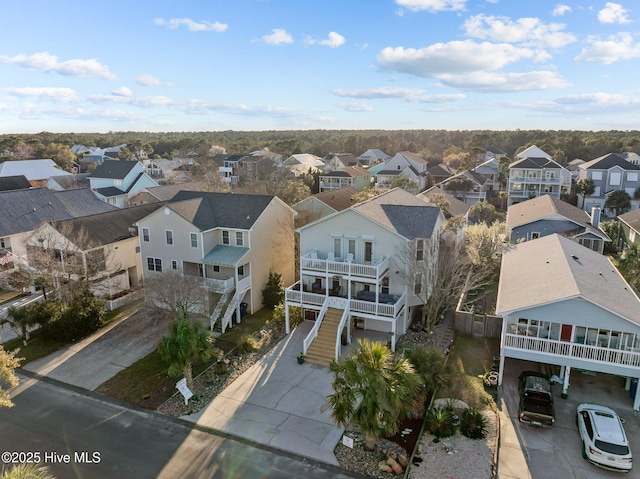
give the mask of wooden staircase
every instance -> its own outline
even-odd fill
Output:
[[[331,361],[335,359],[336,340],[338,327],[343,314],[343,310],[334,308],[328,308],[321,325],[316,338],[309,347],[305,357],[305,361],[310,363],[328,367]]]

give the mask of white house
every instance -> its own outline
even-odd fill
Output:
[[[145,188],[156,186],[159,184],[145,173],[143,164],[139,161],[130,161],[108,160],[99,165],[88,177],[91,188],[98,197],[103,201],[121,208],[129,205],[130,199]]]
[[[387,333],[393,350],[399,336],[406,332],[413,313],[422,303],[419,295],[431,290],[437,262],[441,223],[445,220],[439,207],[428,205],[424,201],[401,189],[393,189],[371,199],[330,215],[300,228],[300,280],[286,289],[287,332],[289,329],[289,311],[292,306],[303,307],[305,318],[316,322],[301,348],[311,361],[326,365],[341,354],[341,340],[343,333],[349,338],[354,327]],[[328,335],[329,347],[315,338]]]
[[[503,254],[496,309],[496,314],[503,317],[500,360],[499,382],[502,382],[505,358],[513,358],[560,366],[564,394],[569,389],[571,369],[578,369],[616,375],[630,379],[640,377],[640,300],[607,257],[588,249],[561,235],[555,234],[512,246]],[[634,399],[634,410],[640,410],[640,393]]]
[[[379,188],[390,188],[393,181],[398,178],[407,178],[416,182],[420,191],[424,190],[427,185],[427,173],[428,162],[420,154],[409,152],[400,152],[387,161],[383,169],[376,174],[376,186]]]

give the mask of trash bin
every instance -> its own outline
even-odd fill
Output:
[[[630,385],[630,395],[631,399],[635,399],[637,391],[638,385],[638,378],[633,378]]]
[[[246,310],[248,306],[248,303],[242,302],[240,304],[240,317],[242,318],[245,314]]]

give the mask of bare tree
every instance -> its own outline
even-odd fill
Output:
[[[170,270],[162,273],[151,273],[149,277],[145,279],[145,299],[147,307],[160,316],[172,319],[182,317],[186,318],[206,315],[208,308],[208,291],[201,277],[186,275],[177,270]]]
[[[503,253],[505,249],[508,238],[506,230],[506,224],[502,222],[495,222],[489,226],[485,223],[469,226],[465,232],[465,236],[466,252],[474,266],[478,269],[486,269],[494,278],[498,274]]]

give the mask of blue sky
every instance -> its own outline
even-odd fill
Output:
[[[236,0],[128,1],[35,0],[3,4],[3,25],[0,31],[0,133],[64,132],[331,129],[530,129],[627,130],[640,128],[640,6],[637,2],[514,0]]]

